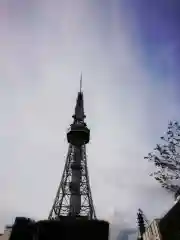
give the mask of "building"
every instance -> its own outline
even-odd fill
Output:
[[[159,227],[162,237],[163,240],[179,240],[180,238],[180,201],[177,201],[173,207],[168,211],[162,219],[160,219],[159,226]]]
[[[9,240],[12,229],[12,226],[6,226],[3,234],[0,234],[0,240]]]
[[[179,240],[180,238],[180,201],[176,201],[174,205],[172,207],[161,219],[157,219],[153,220],[151,224],[145,228],[145,232],[143,234],[143,238],[140,239],[147,240]]]
[[[43,220],[36,222],[31,219],[26,218],[22,217],[16,217],[9,240],[56,240],[63,239],[70,240],[75,239],[82,240],[86,239],[87,240],[109,240],[109,223],[104,221],[96,220],[90,220],[82,218],[74,218],[65,216],[61,219],[52,220],[54,219],[47,220]]]
[[[143,235],[143,240],[160,240],[162,239],[161,236],[159,228],[159,219],[156,219],[151,222],[151,223],[146,229],[145,233]]]

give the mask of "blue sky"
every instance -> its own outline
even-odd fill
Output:
[[[129,23],[135,29],[135,33],[139,46],[142,50],[143,57],[148,68],[151,72],[155,72],[159,77],[161,82],[162,75],[165,79],[169,74],[170,78],[171,84],[178,84],[179,72],[178,68],[179,56],[179,40],[180,36],[179,34],[178,27],[180,22],[179,11],[180,6],[180,2],[176,0],[171,1],[167,0],[163,1],[162,0],[156,1],[152,0],[152,1],[145,0],[145,1],[140,0],[134,1],[128,0],[130,1],[123,1],[125,10],[127,16],[129,15],[130,19],[134,19]],[[166,79],[163,80],[166,81]]]
[[[148,218],[158,217],[171,206],[173,198],[164,191],[148,174],[153,167],[142,158],[153,149],[159,138],[165,132],[169,119],[179,119],[179,98],[178,93],[179,85],[178,52],[179,48],[178,19],[176,12],[180,5],[173,1],[158,1],[158,5],[153,1],[125,1],[51,0],[24,1],[20,0],[8,1],[3,0],[0,4],[1,13],[0,18],[0,85],[0,107],[1,111],[0,126],[0,160],[2,170],[0,176],[0,189],[1,193],[0,206],[1,217],[0,222],[1,228],[17,214],[24,215],[38,219],[47,217],[54,199],[61,176],[67,151],[66,130],[72,120],[71,116],[74,110],[75,101],[79,85],[79,78],[82,70],[83,76],[83,86],[85,98],[85,108],[88,124],[91,129],[92,140],[88,147],[88,162],[93,196],[98,216],[124,227],[135,226],[137,209],[141,207],[146,213]]]

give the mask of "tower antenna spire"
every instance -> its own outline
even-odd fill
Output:
[[[81,71],[80,82],[80,94],[82,91],[82,73]]]

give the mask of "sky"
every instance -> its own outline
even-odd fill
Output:
[[[66,139],[66,131],[72,121],[72,116],[79,87],[79,79],[82,71],[85,110],[87,117],[87,123],[91,130],[91,142],[87,147],[88,163],[92,193],[96,211],[98,217],[109,221],[119,228],[136,227],[136,213],[139,208],[143,209],[148,219],[159,217],[172,205],[173,197],[164,191],[149,175],[153,168],[143,157],[153,150],[160,137],[166,130],[168,121],[180,118],[179,114],[180,100],[178,94],[180,85],[178,64],[179,60],[180,40],[178,27],[180,20],[179,14],[180,4],[178,0],[148,0],[75,0],[1,0],[0,5],[0,107],[1,114],[0,123],[0,161],[1,165],[0,182],[0,228],[3,229],[4,225],[12,222],[15,216],[22,215],[38,219],[47,218],[53,202],[62,173],[68,146]]]

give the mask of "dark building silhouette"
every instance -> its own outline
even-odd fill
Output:
[[[139,239],[146,240],[179,240],[180,238],[180,201],[179,194],[176,194],[176,201],[174,205],[172,207],[163,217],[159,219],[155,219],[149,224],[145,227],[145,231],[142,235],[141,233],[141,238],[137,238]]]
[[[178,201],[167,213],[160,221],[159,223],[159,227],[162,237],[163,240],[175,240],[180,239],[180,201]]]
[[[88,240],[92,239],[97,240],[101,239],[104,240],[108,240],[109,232],[109,225],[106,221],[92,220],[85,220],[81,218],[79,219],[74,218],[70,217],[65,217],[67,218],[56,220],[46,220],[35,222],[29,219],[23,218],[16,218],[12,231],[10,238],[10,240],[57,240],[64,239],[68,240],[73,239],[82,240],[86,239]]]

